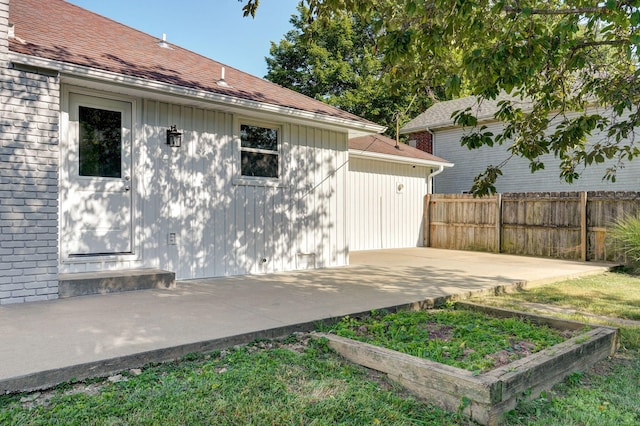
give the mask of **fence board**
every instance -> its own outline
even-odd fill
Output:
[[[508,193],[479,198],[466,194],[431,194],[425,198],[425,245],[438,248],[485,251],[579,260],[612,261],[622,260],[616,249],[609,244],[606,237],[607,228],[615,221],[627,215],[640,213],[640,192],[568,192]]]
[[[431,194],[428,208],[429,212],[425,219],[429,218],[430,246],[444,248],[462,250],[499,251],[499,242],[496,231],[496,218],[498,214],[498,196],[477,198],[464,194]]]
[[[624,257],[618,254],[616,248],[609,244],[606,238],[606,229],[610,226],[618,219],[622,218],[627,215],[632,215],[640,213],[640,192],[608,192],[599,191],[588,193],[587,214],[587,228],[588,250],[587,256],[590,260],[601,261],[622,261]]]

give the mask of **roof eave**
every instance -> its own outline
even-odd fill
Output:
[[[384,132],[387,128],[373,123],[359,121],[287,107],[240,98],[207,91],[189,88],[121,74],[90,67],[14,52],[9,52],[9,61],[33,67],[54,70],[65,76],[72,77],[137,88],[149,91],[167,94],[204,101],[212,104],[223,105],[228,109],[233,109],[238,112],[250,110],[268,113],[331,126],[346,129],[350,138]]]
[[[405,164],[428,167],[454,167],[453,163],[432,160],[428,160],[384,154],[354,149],[349,149],[349,155],[358,158],[372,159],[377,160]]]
[[[434,130],[440,130],[450,128],[455,128],[462,127],[457,125],[452,121],[445,121],[443,122],[438,122],[426,125],[417,126],[409,128],[404,128],[400,129],[400,134],[407,134],[419,132],[424,131],[432,132]],[[486,115],[477,117],[478,123],[484,123],[495,122],[499,121],[492,115]]]

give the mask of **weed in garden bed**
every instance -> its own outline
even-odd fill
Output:
[[[537,325],[526,319],[516,318],[497,318],[481,313],[462,310],[445,309],[424,311],[401,311],[394,313],[374,312],[369,316],[358,318],[346,316],[338,323],[325,330],[341,336],[383,347],[430,360],[475,372],[483,372],[503,365],[559,343],[572,336],[575,332],[564,332],[544,326]]]

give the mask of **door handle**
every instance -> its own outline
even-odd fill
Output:
[[[130,186],[128,185],[126,185],[123,190],[125,191],[125,192],[130,190]]]

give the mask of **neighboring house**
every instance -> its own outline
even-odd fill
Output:
[[[414,247],[423,245],[424,196],[431,191],[431,182],[433,177],[454,164],[405,144],[398,144],[393,140],[381,135],[370,135],[349,140],[348,200],[350,200],[348,214],[350,250],[357,250]]]
[[[455,125],[451,117],[454,112],[469,108],[478,117],[478,124],[487,126],[487,130],[496,134],[501,132],[503,124],[494,118],[499,100],[478,102],[473,96],[459,99],[437,103],[409,122],[401,129],[401,133],[407,135],[412,145],[455,163],[456,167],[446,171],[435,179],[433,193],[460,193],[469,191],[473,184],[474,177],[483,172],[488,165],[496,166],[509,157],[508,143],[472,150],[460,145],[461,137],[469,130]],[[579,191],[605,190],[610,191],[637,191],[640,187],[640,160],[628,162],[617,174],[617,181],[613,183],[603,179],[608,164],[593,165],[578,171],[582,176],[572,184],[567,183],[559,177],[559,168],[560,160],[549,154],[542,158],[546,168],[531,174],[528,161],[521,158],[511,158],[503,169],[504,175],[498,178],[496,188],[498,192]],[[594,142],[602,139],[602,135],[595,133],[589,139]],[[520,105],[526,111],[527,104]]]
[[[349,245],[347,183],[348,139],[382,132],[384,128],[368,121],[125,26],[61,0],[0,0],[0,304],[58,298],[60,277],[99,271],[127,271],[154,268],[171,271],[185,279],[348,265]],[[432,165],[428,161],[415,165],[423,181],[427,178],[422,166]]]

